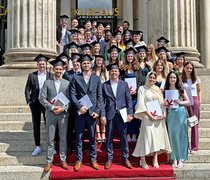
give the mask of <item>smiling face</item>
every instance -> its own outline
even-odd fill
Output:
[[[89,71],[91,68],[91,62],[89,61],[86,61],[82,62],[82,67],[83,71]]]
[[[95,61],[97,62],[95,62],[98,67],[101,67],[103,64],[103,58],[99,57],[97,57]]]
[[[132,54],[127,54],[126,57],[128,63],[132,63],[134,59],[134,55]]]
[[[193,70],[193,66],[191,64],[187,64],[184,68],[184,70],[186,74],[187,75],[191,75],[191,74]]]
[[[118,52],[116,51],[112,51],[110,54],[110,56],[112,60],[116,60],[118,56]]]
[[[46,71],[47,64],[46,61],[38,61],[37,64],[38,69],[41,73],[42,72]]]
[[[176,64],[180,67],[182,67],[184,63],[184,58],[180,57],[177,57],[176,62]]]
[[[162,72],[164,69],[164,65],[160,62],[156,65],[155,70],[157,72]]]
[[[177,81],[177,77],[176,77],[175,73],[171,73],[169,77],[169,84],[171,85],[175,85]]]
[[[149,75],[148,80],[148,81],[150,85],[154,85],[157,79],[155,75],[156,74],[151,73],[151,75]]]
[[[63,70],[63,66],[55,66],[53,69],[55,77],[58,78],[60,78],[62,76]]]
[[[120,72],[119,74],[119,69],[112,69],[110,72],[110,76],[111,80],[115,81],[116,79],[117,81],[119,76]]]

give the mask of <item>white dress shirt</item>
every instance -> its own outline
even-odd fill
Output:
[[[114,95],[116,98],[117,90],[118,82],[119,81],[115,82],[111,80],[110,79],[111,85],[111,87]]]
[[[41,90],[46,79],[47,73],[48,72],[41,73],[39,70],[38,72],[38,79],[39,89],[40,91],[38,92],[41,92]]]
[[[59,78],[57,81],[57,78],[56,80],[54,76],[54,84],[56,89],[57,95],[59,92],[61,81]]]

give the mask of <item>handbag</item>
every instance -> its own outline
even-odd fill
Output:
[[[198,124],[199,122],[197,116],[195,115],[194,114],[191,106],[189,106],[189,109],[190,113],[188,113],[188,119],[187,117],[188,127],[192,127],[191,128]]]

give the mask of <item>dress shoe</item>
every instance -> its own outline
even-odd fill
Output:
[[[127,160],[123,162],[123,165],[128,168],[131,169],[133,168],[129,160]]]
[[[99,165],[96,161],[92,161],[91,163],[91,167],[96,170],[99,170]]]
[[[77,171],[75,172],[79,171],[82,166],[82,162],[81,161],[77,161],[75,165],[74,166],[74,171]]]
[[[68,164],[66,162],[62,161],[61,160],[60,165],[61,167],[66,170],[69,170]]]
[[[149,169],[149,167],[145,160],[140,160],[140,167],[142,167],[144,169]]]
[[[45,173],[49,172],[52,167],[52,164],[50,162],[48,165],[47,163],[44,167],[44,171]]]
[[[105,164],[104,168],[105,170],[109,170],[111,168],[112,164],[112,162],[111,161],[107,161]]]
[[[37,155],[41,154],[41,147],[40,146],[36,146],[36,147],[32,153],[32,156],[39,156]]]

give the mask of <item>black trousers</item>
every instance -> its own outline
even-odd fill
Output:
[[[33,130],[34,134],[35,146],[40,146],[40,132],[41,118],[41,114],[43,114],[45,125],[46,125],[45,113],[45,109],[43,105],[38,101],[38,100],[30,104],[30,107],[32,115]]]

